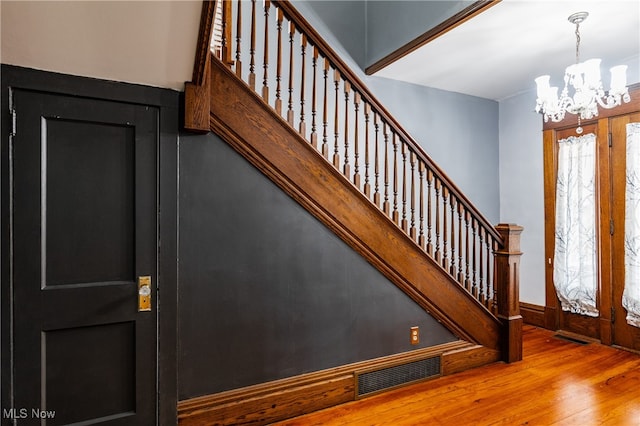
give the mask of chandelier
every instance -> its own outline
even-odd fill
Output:
[[[604,90],[600,73],[600,59],[595,58],[580,62],[580,35],[579,26],[588,16],[588,12],[578,12],[569,16],[568,20],[576,26],[575,32],[576,38],[576,63],[567,67],[565,71],[564,82],[564,87],[558,98],[558,87],[550,87],[550,75],[543,75],[536,78],[537,92],[536,112],[544,114],[544,122],[552,121],[559,122],[564,118],[566,113],[575,114],[578,118],[578,124],[577,133],[582,133],[581,120],[586,120],[598,116],[598,105],[607,110],[631,101],[626,84],[626,65],[619,65],[611,68],[611,87],[607,94]],[[573,87],[573,95],[569,97],[569,86]]]

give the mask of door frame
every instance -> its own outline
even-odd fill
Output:
[[[609,230],[612,213],[610,207],[611,186],[610,175],[610,154],[607,140],[609,132],[609,118],[640,111],[640,83],[629,86],[630,102],[610,110],[599,108],[599,116],[582,122],[582,126],[597,125],[597,154],[600,159],[596,172],[596,185],[598,194],[597,231],[599,235],[600,251],[598,255],[598,295],[600,315],[599,320],[599,339],[603,344],[611,345],[613,329],[612,318],[612,292],[611,279],[612,257]],[[548,122],[543,124],[544,179],[545,243],[545,328],[558,331],[560,324],[560,316],[562,312],[553,281],[553,260],[555,244],[555,196],[557,153],[557,133],[577,127],[577,119],[575,115],[568,115],[558,123]]]
[[[136,104],[156,107],[160,110],[157,146],[157,208],[158,244],[156,248],[157,264],[157,287],[163,291],[157,293],[157,396],[157,424],[177,424],[177,416],[177,247],[178,139],[180,108],[180,93],[172,90],[56,73],[3,64],[1,68],[1,93],[0,186],[0,344],[0,369],[2,376],[0,382],[0,404],[2,408],[13,408],[13,361],[12,344],[13,340],[12,295],[10,236],[11,223],[10,138],[12,119],[9,109],[9,99],[11,88],[33,90],[71,96]]]

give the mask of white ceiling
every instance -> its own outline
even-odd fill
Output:
[[[563,85],[564,68],[575,61],[575,26],[566,19],[574,12],[587,11],[590,16],[580,26],[581,41],[580,54],[582,61],[596,56],[602,59],[602,72],[605,91],[609,86],[608,69],[614,65],[628,64],[628,83],[640,82],[640,0],[586,0],[582,1],[554,0],[503,0],[496,5],[380,71],[375,75],[498,101],[535,88],[534,77],[550,73],[552,85]]]

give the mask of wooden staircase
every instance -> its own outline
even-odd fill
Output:
[[[242,1],[204,2],[193,80],[185,90],[185,127],[193,131],[216,133],[380,271],[391,281],[462,340],[483,349],[481,359],[472,359],[479,351],[464,352],[470,359],[448,372],[453,372],[501,359],[509,362],[521,359],[521,319],[518,298],[519,226],[503,224],[494,228],[373,96],[357,77],[287,1],[265,1],[263,7],[254,0]],[[220,28],[220,38],[211,44],[212,27],[216,18]],[[243,42],[242,34],[249,34],[249,42]],[[193,405],[183,404],[187,412]]]

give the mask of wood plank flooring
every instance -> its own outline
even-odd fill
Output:
[[[640,355],[595,343],[583,345],[556,337],[553,332],[526,325],[523,330],[524,361],[511,364],[498,363],[406,387],[278,423],[282,426],[309,425],[495,425],[593,425],[640,426]]]

